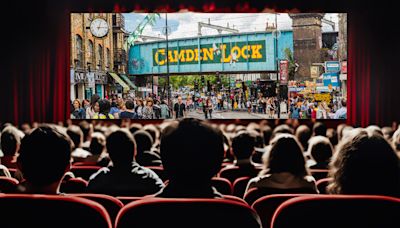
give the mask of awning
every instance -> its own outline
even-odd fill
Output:
[[[133,84],[133,83],[126,75],[122,74],[120,75],[121,77],[131,88],[136,90],[137,88],[138,87]]]
[[[125,93],[129,92],[130,88],[117,74],[113,73],[110,73],[109,71],[109,73],[115,81],[123,87],[123,92]]]

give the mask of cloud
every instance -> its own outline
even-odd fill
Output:
[[[209,19],[211,24],[222,26],[228,26],[239,30],[239,32],[246,32],[265,31],[266,23],[270,24],[275,23],[275,19],[276,15],[272,13],[231,13],[227,14],[221,13],[198,13],[189,12],[185,13],[172,13],[168,14],[168,26],[170,30],[169,38],[173,39],[175,38],[196,37],[198,33],[198,22],[208,23]],[[161,14],[161,18],[156,23],[153,27],[147,26],[144,30],[143,35],[158,36],[164,36],[163,29],[165,26],[165,14]],[[129,15],[125,13],[126,25],[126,29],[130,32],[134,30],[147,14],[141,13],[130,13]],[[278,29],[283,30],[292,30],[292,21],[288,14],[282,13],[277,15]],[[338,14],[332,13],[327,13],[324,19],[331,20],[336,23],[335,30],[338,31]],[[215,29],[203,28],[201,32],[203,36],[208,35],[216,35],[219,33]],[[332,31],[332,27],[324,22],[322,28],[323,32],[328,31]],[[223,32],[221,33],[225,34],[228,32]]]

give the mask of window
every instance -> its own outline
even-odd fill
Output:
[[[103,52],[103,48],[99,43],[98,48],[98,61],[97,65],[99,69],[103,69],[104,57]]]
[[[94,49],[93,42],[90,40],[88,40],[88,52],[89,54],[88,59],[88,63],[94,64],[95,62],[95,58]]]
[[[75,67],[82,68],[83,68],[83,55],[84,53],[82,49],[83,45],[82,44],[82,39],[80,35],[76,35],[76,58]]]
[[[110,52],[109,48],[107,48],[106,52],[106,56],[107,60],[106,58],[107,64],[105,65],[109,68],[111,65],[111,59]]]

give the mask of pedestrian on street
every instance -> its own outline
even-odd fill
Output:
[[[143,100],[139,98],[136,102],[135,113],[137,114],[137,118],[140,119],[144,118],[143,117],[143,111],[144,107]]]
[[[81,106],[81,104],[79,100],[77,99],[76,98],[73,102],[74,111],[72,112],[71,117],[73,119],[85,119],[86,115],[85,116],[85,111]]]
[[[94,114],[95,115],[98,115],[99,109],[98,100],[99,102],[100,98],[98,94],[93,94],[91,97],[90,103],[90,107],[86,108],[86,119],[93,119]]]
[[[148,97],[146,101],[146,105],[143,110],[143,119],[154,119],[153,102],[152,98]]]
[[[178,101],[179,102],[175,103],[174,108],[175,119],[182,118],[186,117],[186,108],[184,103],[183,105],[182,98],[181,96],[178,97]]]

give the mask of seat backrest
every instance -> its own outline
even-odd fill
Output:
[[[183,199],[149,198],[147,199],[139,200],[126,205],[120,212],[117,217],[116,224],[116,228],[139,227],[244,227],[251,228],[255,227],[259,228],[261,225],[259,218],[255,211],[248,206],[242,203],[224,199]],[[155,219],[143,219],[150,214],[157,215]]]
[[[232,185],[230,181],[224,178],[218,177],[213,177],[211,181],[212,182],[212,186],[220,193],[226,195],[231,195],[232,193]]]
[[[67,180],[62,182],[60,186],[60,192],[65,193],[85,193],[88,185],[88,183],[87,181],[80,178],[71,178]]]
[[[135,196],[117,196],[116,198],[121,201],[124,205],[126,205],[130,203],[138,200],[143,199],[143,197]]]
[[[257,168],[259,167],[254,167],[252,170],[251,168],[247,169],[240,168],[236,166],[232,167],[226,167],[220,170],[219,174],[217,175],[220,177],[228,179],[231,183],[235,183],[233,182],[238,178],[247,176],[252,177],[256,176],[259,172],[261,170]]]
[[[330,228],[337,227],[400,227],[399,213],[400,211],[400,199],[391,197],[381,196],[355,195],[320,195],[318,196],[303,196],[290,199],[281,204],[275,212],[271,223],[273,228],[307,227],[309,228],[326,227]],[[312,214],[312,220],[309,219]]]
[[[247,185],[250,179],[250,177],[240,177],[235,180],[233,184],[233,195],[238,197],[243,198]]]
[[[327,178],[329,170],[323,169],[311,169],[310,172],[315,179],[315,180],[319,180],[325,178]]]
[[[319,180],[316,183],[317,189],[318,189],[320,194],[326,194],[327,192],[326,193],[326,188],[333,179],[334,178],[323,178]]]
[[[1,227],[68,227],[85,228],[89,227],[104,228],[112,228],[110,217],[104,207],[97,203],[90,200],[71,196],[46,195],[30,194],[0,194],[0,201]]]
[[[14,178],[7,177],[1,176],[0,177],[0,193],[11,193],[16,191],[16,187],[18,186],[19,182]]]
[[[71,167],[71,171],[75,176],[76,177],[80,177],[84,179],[85,180],[89,180],[90,176],[96,172],[101,168],[103,167],[99,166],[73,166]]]
[[[75,196],[91,200],[96,202],[102,205],[107,211],[110,216],[112,222],[114,223],[118,213],[124,205],[120,200],[114,197],[108,195],[100,194],[70,194],[71,196]]]
[[[155,172],[159,177],[162,181],[164,181],[168,180],[166,173],[164,171],[163,167],[159,166],[146,166],[146,168],[148,168]]]
[[[245,194],[244,199],[249,205],[251,205],[258,199],[264,196],[276,194],[314,194],[318,193],[315,190],[307,188],[301,188],[287,189],[267,188],[252,188]]]
[[[264,196],[258,199],[252,204],[252,208],[257,212],[260,217],[262,224],[263,228],[269,228],[271,224],[272,218],[277,208],[284,202],[289,199],[300,196],[305,196],[310,194],[273,194],[275,195],[270,195]]]

